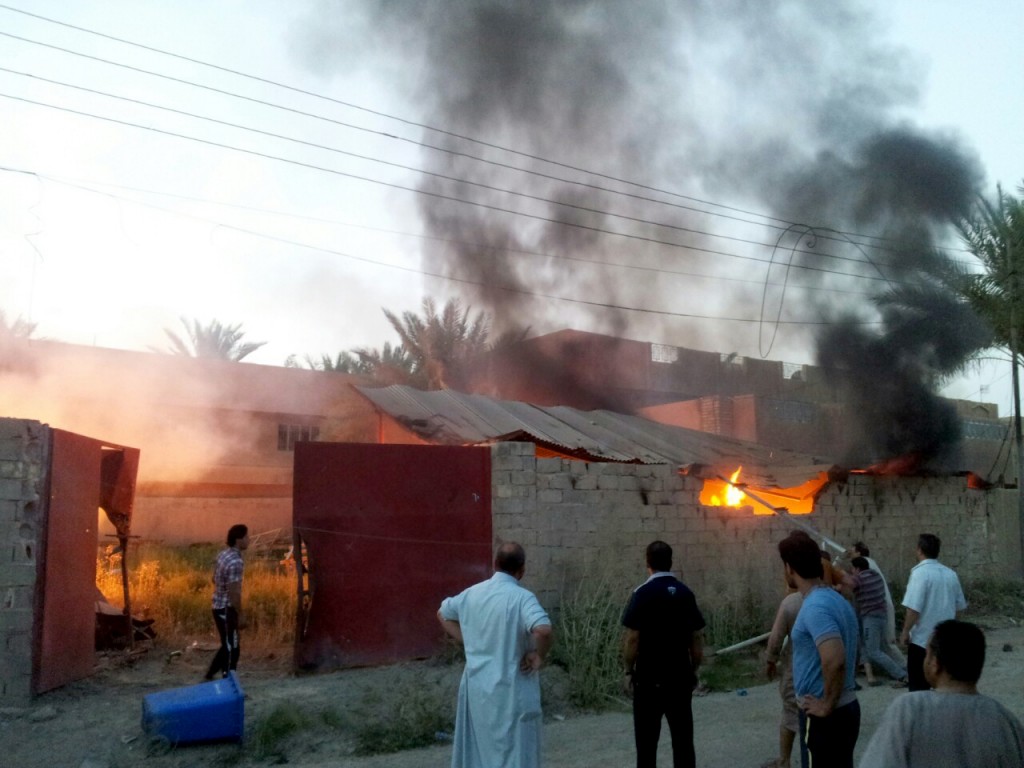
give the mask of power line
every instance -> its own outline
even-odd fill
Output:
[[[601,186],[550,175],[451,151],[381,131],[377,131],[295,109],[283,105],[160,73],[131,66],[121,62],[3,32],[4,36],[100,62],[109,65],[255,103],[302,116],[411,143],[520,172],[569,184],[593,188],[612,195],[621,195],[634,199],[742,222],[787,231],[798,225],[781,226],[699,209],[635,195]],[[324,150],[400,168],[435,177],[494,190],[507,194],[533,199],[556,205],[627,219],[646,224],[676,229],[707,237],[728,240],[771,248],[770,244],[682,226],[624,215],[530,195],[506,188],[424,170],[367,156],[347,152],[338,148],[315,143],[235,123],[231,123],[146,101],[4,68],[0,68],[11,74],[35,79],[52,84],[131,102],[180,115],[309,145]],[[889,250],[882,247],[853,241],[843,232],[824,227],[816,227],[819,239],[855,245],[859,248],[875,248],[881,250]],[[862,260],[815,251],[814,255],[856,262]],[[865,258],[866,262],[877,268],[876,264]],[[799,253],[808,254],[812,253],[800,249]]]
[[[284,83],[226,67],[115,36],[6,5],[0,3],[0,8],[85,33],[236,76],[315,98],[453,138],[588,175],[673,197],[757,217],[786,225],[782,229],[802,224],[765,214],[694,197],[621,178],[565,163],[482,140],[373,109]],[[122,66],[142,72],[146,71],[115,62],[108,61],[44,43],[7,34],[10,37],[53,48],[118,66]],[[887,238],[838,230],[833,231],[847,238],[859,237],[880,242],[888,242]],[[380,132],[381,134],[397,140],[406,141],[440,151],[461,154],[447,149],[428,145],[408,139]],[[614,194],[633,195],[624,192],[598,187],[593,187]],[[504,166],[530,174],[535,172],[513,166]],[[665,201],[643,198],[659,204],[674,205]],[[569,180],[560,180],[565,183],[594,186]],[[463,155],[482,162],[491,162],[475,156]],[[183,80],[178,81],[201,87],[209,87]],[[709,215],[724,215],[690,208]],[[158,77],[170,77],[159,73],[147,72]],[[865,247],[884,247],[863,243]],[[950,249],[946,249],[965,253],[964,249]],[[240,98],[248,98],[226,92]]]
[[[61,106],[0,92],[0,97],[120,125],[137,128],[159,134],[187,140],[206,145],[285,163],[382,186],[516,216],[563,226],[700,253],[763,263],[771,263],[766,259],[697,246],[684,244],[636,234],[631,234],[595,226],[548,217],[427,190],[419,189],[280,156],[188,135],[155,127]],[[793,268],[851,278],[881,281],[891,284],[891,280],[882,277],[845,272],[802,264],[793,264]],[[855,263],[866,263],[855,259]]]
[[[711,238],[715,238],[768,248],[778,248],[778,243],[772,244],[752,239],[716,233],[575,204],[515,190],[425,170],[419,168],[350,151],[196,113],[58,80],[0,66],[0,71],[19,76],[59,86],[151,108],[248,132],[383,165],[422,174],[431,177],[567,208],[579,211]],[[859,263],[867,263],[881,271],[869,257],[862,259],[793,247],[791,252]],[[814,230],[801,224],[806,234]],[[795,228],[788,227],[780,238]]]
[[[7,166],[0,166],[0,171],[31,175],[56,183],[105,195],[127,202],[146,205],[137,199],[109,193],[94,187],[106,187],[200,203],[312,222],[342,226],[399,236],[454,244],[491,252],[528,255],[542,258],[637,271],[763,286],[784,287],[784,283],[721,275],[712,275],[672,269],[577,257],[519,248],[507,248],[432,235],[395,230],[338,220],[292,213],[263,207],[244,205],[162,191],[100,181],[69,178]],[[791,286],[805,291],[865,296],[870,298],[873,294],[869,292],[819,286],[797,285]],[[156,206],[157,210],[175,213],[170,209]]]
[[[758,318],[725,317],[690,313],[683,313],[614,304],[543,293],[515,287],[497,285],[482,281],[393,264],[266,233],[200,216],[173,211],[139,201],[130,202],[222,228],[250,235],[262,239],[304,249],[330,254],[350,260],[440,279],[504,292],[604,309],[608,309],[684,319],[692,319],[753,324],[763,322]],[[777,320],[778,325],[814,326],[831,325],[830,321]],[[117,199],[115,195],[64,181],[60,183]],[[39,177],[35,172],[5,168],[10,171]],[[855,324],[868,326],[881,324],[877,321],[864,321]]]

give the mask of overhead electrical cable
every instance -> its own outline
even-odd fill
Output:
[[[167,209],[139,201],[133,203],[204,223],[220,228],[245,234],[265,240],[295,247],[329,254],[350,260],[438,279],[533,297],[599,308],[678,318],[754,324],[761,322],[759,318],[726,317],[691,313],[683,313],[608,303],[544,293],[511,286],[504,286],[482,281],[390,263],[352,254],[335,249],[319,246],[200,216]],[[831,325],[831,320],[781,320],[778,324],[800,326]],[[117,197],[108,193],[64,181],[63,184],[110,197]],[[36,176],[34,172],[5,168],[4,170]],[[858,325],[878,325],[881,321],[861,321]]]
[[[109,187],[193,203],[216,206],[304,221],[348,227],[408,238],[445,243],[491,252],[532,256],[559,261],[569,261],[596,266],[605,266],[636,271],[675,275],[685,278],[743,284],[761,287],[765,285],[765,281],[740,278],[727,274],[711,274],[661,267],[585,258],[523,248],[507,248],[417,232],[405,231],[335,219],[277,210],[179,194],[166,191],[91,179],[72,178],[7,166],[0,166],[0,171],[32,175],[44,180],[66,185],[129,203],[146,204],[136,198],[115,195],[101,187]],[[790,287],[820,293],[834,293],[858,296],[874,296],[870,292],[790,283]],[[156,210],[178,213],[172,209],[155,206]],[[780,287],[785,284],[768,282],[769,286]]]
[[[694,197],[587,169],[500,145],[408,119],[277,81],[162,49],[65,22],[0,3],[0,9],[21,14],[60,26],[208,68],[308,96],[460,140],[596,177],[669,196],[781,223],[784,229],[790,226],[800,226],[802,222],[793,222],[786,219]],[[848,237],[859,237],[884,243],[890,240],[879,236],[835,230]],[[7,36],[83,56],[87,55],[9,34]],[[389,134],[382,134],[392,138],[426,146],[422,143]],[[599,188],[613,194],[629,194],[616,190]],[[533,172],[514,166],[506,166],[528,173]],[[967,252],[963,249],[944,248],[944,250]],[[429,147],[441,151],[451,151],[438,147]],[[722,215],[707,211],[699,211],[711,215]],[[107,61],[116,66],[129,66]],[[671,205],[665,201],[651,201]],[[565,183],[583,183],[565,180]],[[158,73],[149,72],[154,75],[164,77]],[[207,87],[191,82],[198,87]],[[483,162],[492,162],[473,157]],[[877,247],[864,243],[868,247]]]
[[[700,253],[763,263],[769,262],[765,258],[738,254],[699,246],[691,245],[574,222],[562,220],[522,211],[518,211],[477,201],[389,182],[297,160],[146,125],[0,92],[0,97],[68,113],[182,139],[205,145],[293,165],[416,194],[558,225]],[[892,282],[884,277],[839,271],[803,264],[793,266],[803,270],[838,275],[850,278]],[[866,263],[859,260],[852,260],[858,264]]]
[[[535,256],[540,258],[636,271],[716,281],[731,282],[761,286],[765,284],[764,280],[709,274],[596,259],[591,259],[520,248],[509,248],[426,234],[389,229],[322,217],[311,216],[257,206],[251,206],[107,182],[57,176],[47,173],[0,165],[0,171],[36,176],[40,179],[108,196],[126,202],[147,205],[136,198],[113,194],[102,189],[106,187],[134,192],[276,216],[303,221],[341,226],[392,235],[453,244],[491,252]],[[790,287],[813,292],[833,293],[871,297],[872,292],[789,283]],[[781,287],[786,284],[768,281],[768,286]],[[175,212],[171,209],[156,206],[157,210]]]
[[[416,167],[297,138],[172,107],[37,75],[0,66],[0,71],[62,87],[151,108],[219,125],[383,165],[425,175],[430,177],[584,212],[695,235],[769,248],[778,248],[778,241],[774,244],[756,240],[711,232],[567,202],[515,190],[421,169]],[[861,259],[824,252],[795,248],[791,252],[857,263],[867,263],[878,268],[870,258]],[[780,237],[790,232],[794,228],[787,228]]]

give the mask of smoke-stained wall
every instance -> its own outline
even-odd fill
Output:
[[[605,579],[624,596],[646,578],[644,550],[651,541],[662,538],[675,548],[675,568],[695,591],[701,605],[711,610],[727,604],[760,604],[769,620],[785,588],[776,544],[794,528],[776,516],[756,516],[750,510],[706,507],[699,504],[700,479],[681,475],[671,466],[591,463],[558,458],[535,458],[533,444],[501,443],[492,447],[492,514],[495,539],[519,540],[527,550],[527,574],[523,582],[549,607],[558,606],[564,589],[572,589],[580,578]],[[799,519],[845,546],[864,540],[890,580],[903,586],[913,565],[917,536],[924,531],[939,535],[943,543],[940,559],[956,570],[964,584],[982,577],[1011,578],[1018,576],[1021,559],[1014,491],[970,491],[963,477],[910,477],[851,475],[844,481],[831,483],[822,493],[812,514]]]

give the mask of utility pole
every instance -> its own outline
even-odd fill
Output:
[[[1008,226],[1005,235],[1006,260],[1009,274],[1010,304],[1010,337],[1011,367],[1013,395],[1015,447],[1017,459],[1018,520],[1020,532],[1021,574],[1024,577],[1024,449],[1024,435],[1022,431],[1020,386],[1018,367],[1018,342],[1016,305],[1018,296],[1016,271],[1014,266],[1012,244],[1013,228]]]

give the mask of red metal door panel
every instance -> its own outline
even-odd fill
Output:
[[[307,547],[314,593],[305,621],[305,629],[296,640],[296,663],[305,669],[378,664],[431,655],[438,650],[441,632],[435,616],[441,600],[490,575],[492,551],[489,448],[465,447],[328,443],[298,443],[295,450],[294,525]]]
[[[100,497],[101,462],[101,444],[89,438],[54,429],[50,473],[50,487],[44,544],[40,553],[41,590],[37,584],[37,594],[43,595],[34,668],[34,689],[37,694],[91,675],[94,664],[95,620],[95,577],[97,542],[97,520]]]

